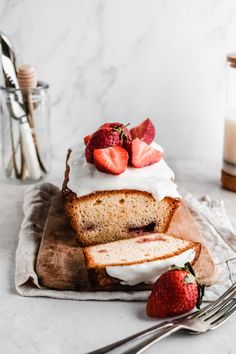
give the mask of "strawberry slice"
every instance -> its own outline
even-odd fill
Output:
[[[99,171],[111,174],[118,175],[122,173],[126,170],[128,162],[128,158],[129,158],[127,151],[123,148],[117,145],[116,146],[100,149],[96,149],[93,151],[93,155],[94,161],[96,167]]]
[[[86,145],[87,145],[90,140],[92,136],[93,135],[88,135],[83,138],[85,146]]]
[[[132,138],[133,139],[138,138],[148,144],[150,144],[154,139],[156,132],[155,128],[152,122],[148,117],[146,120],[145,120],[139,125],[131,129],[130,131]]]
[[[132,141],[131,148],[131,166],[136,168],[140,168],[146,166],[151,165],[159,161],[160,161],[161,157],[162,157],[161,152],[156,150],[149,145],[147,144],[143,141],[137,138]]]

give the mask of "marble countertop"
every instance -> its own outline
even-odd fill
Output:
[[[1,197],[0,212],[0,264],[1,268],[0,277],[0,352],[8,354],[15,353],[31,354],[38,353],[71,353],[82,354],[115,341],[154,324],[156,320],[147,318],[145,314],[145,305],[142,301],[132,303],[115,301],[111,302],[82,302],[41,298],[25,298],[17,295],[14,285],[15,252],[17,245],[17,237],[23,216],[22,205],[25,186],[9,185],[1,176],[0,181],[0,193]],[[236,229],[236,194],[220,189],[220,164],[212,162],[174,160],[169,162],[176,173],[178,183],[198,197],[207,194],[214,198],[223,198],[229,215],[234,226]],[[187,347],[193,354],[202,353],[236,353],[235,331],[236,315],[227,322],[227,323],[217,330],[202,335],[192,336],[182,333],[177,333],[168,338],[163,340],[147,351],[147,353],[165,352],[166,354],[180,352],[185,352]],[[52,172],[48,180],[60,186],[62,180],[64,164],[61,160],[54,163]]]

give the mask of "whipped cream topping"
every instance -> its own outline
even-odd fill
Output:
[[[166,197],[168,197],[180,199],[181,197],[178,192],[176,184],[174,182],[175,175],[163,159],[152,165],[140,168],[127,167],[126,171],[119,175],[114,175],[105,173],[98,171],[94,164],[88,163],[86,160],[84,150],[85,150],[84,145],[80,144],[70,150],[72,150],[68,163],[70,169],[69,180],[67,186],[72,191],[79,197],[87,195],[98,191],[117,190],[121,190],[123,189],[144,191],[150,193],[157,200],[161,200]],[[157,150],[163,151],[162,147],[156,143],[152,143],[151,146]]]
[[[153,284],[160,277],[162,273],[168,270],[172,264],[174,264],[182,268],[186,262],[192,262],[195,257],[195,249],[190,249],[183,252],[176,256],[166,259],[159,260],[151,262],[147,262],[143,263],[126,266],[116,266],[106,267],[106,271],[110,276],[115,278],[120,279],[120,283],[123,285],[128,285],[133,286],[140,283]]]

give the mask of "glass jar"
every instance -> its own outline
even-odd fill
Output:
[[[3,166],[6,177],[12,180],[29,183],[40,181],[50,170],[51,161],[50,152],[50,103],[48,91],[49,85],[43,82],[38,82],[37,88],[25,91],[18,89],[1,87],[1,106],[2,132],[2,140]]]
[[[225,188],[236,192],[236,53],[232,53],[227,55],[227,60],[228,64],[227,71],[227,81],[226,102],[225,119],[224,142],[223,162],[222,173],[222,186]]]

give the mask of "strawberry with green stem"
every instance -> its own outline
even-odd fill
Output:
[[[160,278],[157,280],[149,297],[146,309],[147,315],[151,317],[160,317],[160,318],[179,315],[191,310],[195,307],[200,308],[205,287],[203,284],[199,284],[196,278],[195,273],[190,263],[186,263],[184,267],[178,267],[173,265],[170,270],[162,274]]]
[[[131,140],[131,136],[129,131],[127,127],[129,125],[125,125],[121,123],[107,123],[102,126],[93,134],[89,140],[86,145],[85,152],[85,154],[87,162],[94,163],[93,152],[96,149],[101,149],[113,146],[122,146],[125,140],[126,141]]]

